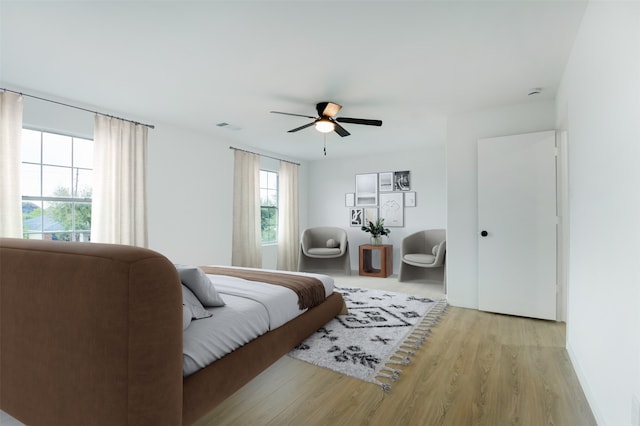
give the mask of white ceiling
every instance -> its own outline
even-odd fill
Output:
[[[383,127],[344,124],[351,136],[343,138],[332,132],[326,138],[329,157],[445,143],[447,114],[554,98],[586,4],[578,1],[412,1],[237,1],[233,2],[121,1],[41,2],[0,0],[1,26],[0,78],[3,87],[28,89],[158,125],[164,123],[185,127],[219,140],[300,159],[321,158],[324,136],[311,127],[290,135],[287,131],[311,120],[268,113],[274,110],[315,116],[315,103],[329,100],[344,106],[338,116],[382,119]],[[526,96],[534,86],[545,89],[537,96]],[[222,121],[231,124],[224,129],[215,125]]]

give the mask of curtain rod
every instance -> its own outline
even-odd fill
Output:
[[[272,156],[261,154],[243,149],[237,148],[229,145],[229,149],[245,152],[253,154],[272,159],[282,161],[293,164],[299,166],[300,166],[300,164],[295,162],[283,159],[277,158]]]
[[[33,98],[39,100],[56,104],[63,106],[88,112],[112,118],[114,118],[129,122],[138,125],[142,125],[151,129],[156,127],[153,125],[142,123],[127,119],[96,111],[73,105],[68,104],[53,100],[29,94],[8,89],[4,88],[0,88],[2,91],[9,92],[23,96]]]

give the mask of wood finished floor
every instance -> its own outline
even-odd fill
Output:
[[[485,425],[489,426],[526,425],[590,426],[596,424],[565,350],[565,325],[561,323],[486,313],[474,310],[450,307],[411,363],[389,393],[385,393],[376,385],[364,382],[285,356],[243,388],[199,421],[198,425],[426,425]],[[396,276],[385,278],[336,277],[337,285],[376,288],[427,296],[439,295],[441,285],[418,283],[398,283]]]

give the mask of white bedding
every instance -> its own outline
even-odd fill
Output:
[[[206,308],[214,316],[192,321],[183,334],[183,376],[187,376],[204,367],[268,331],[277,328],[306,311],[298,309],[298,298],[295,292],[282,286],[250,281],[235,277],[207,274],[227,305],[220,307]],[[326,296],[332,294],[334,286],[333,278],[326,275],[299,272],[294,274],[316,277],[324,284]],[[273,271],[280,273],[284,271]],[[239,280],[242,284],[238,285]]]

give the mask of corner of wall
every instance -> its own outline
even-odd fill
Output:
[[[598,425],[605,425],[604,417],[598,408],[594,394],[589,385],[589,383],[572,346],[567,338],[567,343],[566,348],[570,361],[587,400]]]

